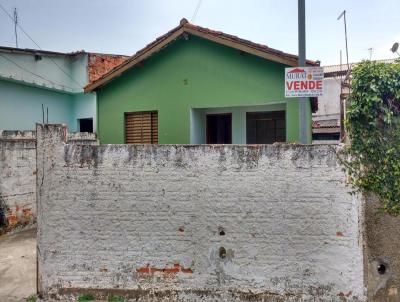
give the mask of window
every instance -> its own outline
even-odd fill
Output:
[[[91,118],[84,118],[82,119],[78,119],[78,124],[80,133],[81,132],[88,132],[92,133],[93,131],[93,119]]]
[[[232,144],[232,116],[229,112],[224,114],[208,114],[206,120],[206,144]]]
[[[271,144],[275,142],[286,142],[286,130],[285,111],[276,111],[274,112],[254,112],[246,114],[247,126],[247,144]]]
[[[158,144],[158,114],[156,110],[151,112],[135,112],[125,113],[125,144]]]

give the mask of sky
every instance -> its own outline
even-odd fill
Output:
[[[291,0],[78,0],[0,0],[0,4],[12,14],[13,8],[17,8],[20,24],[43,50],[70,52],[80,50],[95,52],[131,55],[158,37],[179,24],[180,20],[185,17],[194,24],[231,34],[287,52],[297,54],[297,0]],[[322,65],[340,64],[340,50],[343,50],[343,62],[345,62],[345,44],[343,19],[336,20],[340,13],[346,9],[347,19],[349,62],[355,62],[364,59],[383,59],[399,57],[389,50],[394,42],[400,42],[400,0],[306,0],[306,27],[307,59],[320,60]],[[15,47],[14,22],[0,9],[0,45]],[[18,29],[18,43],[20,48],[38,48],[22,32]],[[196,15],[194,13],[200,1],[200,5]]]

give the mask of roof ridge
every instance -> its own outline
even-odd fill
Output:
[[[136,52],[128,59],[108,72],[92,83],[88,84],[85,88],[85,92],[89,92],[103,85],[118,75],[124,72],[138,63],[146,59],[154,53],[162,48],[185,32],[198,36],[202,38],[211,40],[217,43],[244,51],[263,58],[269,60],[275,61],[290,66],[296,66],[298,61],[298,56],[275,49],[262,44],[256,43],[233,35],[192,24],[185,18],[181,18],[179,25],[173,28],[166,33],[160,36]],[[320,61],[315,61],[307,60],[307,65],[318,65],[319,67]],[[152,52],[157,46],[160,48]],[[168,41],[164,44],[161,44],[166,40]]]

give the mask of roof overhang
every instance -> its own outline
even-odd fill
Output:
[[[237,49],[244,52],[272,61],[277,62],[289,66],[298,66],[298,58],[296,55],[290,54],[259,44],[230,35],[215,31],[205,28],[190,24],[186,19],[182,19],[179,26],[173,29],[166,34],[160,37],[139,51],[123,63],[117,66],[92,83],[83,88],[85,92],[91,92],[106,84],[113,79],[159,51],[185,33],[215,42],[222,45]],[[307,60],[307,65],[312,66],[318,66],[320,62]]]

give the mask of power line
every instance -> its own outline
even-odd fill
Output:
[[[199,0],[196,7],[192,17],[191,20],[191,22],[195,22],[194,21],[197,15],[201,5],[202,1],[203,0]]]
[[[66,75],[73,81],[77,84],[79,88],[81,88],[85,85],[77,81],[67,72],[54,60],[50,57],[48,58]],[[42,49],[24,29],[18,22],[16,25],[17,26],[18,26],[25,35],[41,50],[43,50]],[[10,19],[14,22],[14,19],[2,5],[0,3],[0,8],[7,14]]]
[[[11,59],[1,54],[0,53],[0,57],[1,57],[10,62],[22,70],[31,74],[44,80],[49,82],[50,83],[54,85],[56,85],[74,90],[74,88],[61,84],[58,83],[48,79],[31,71],[20,65]]]

